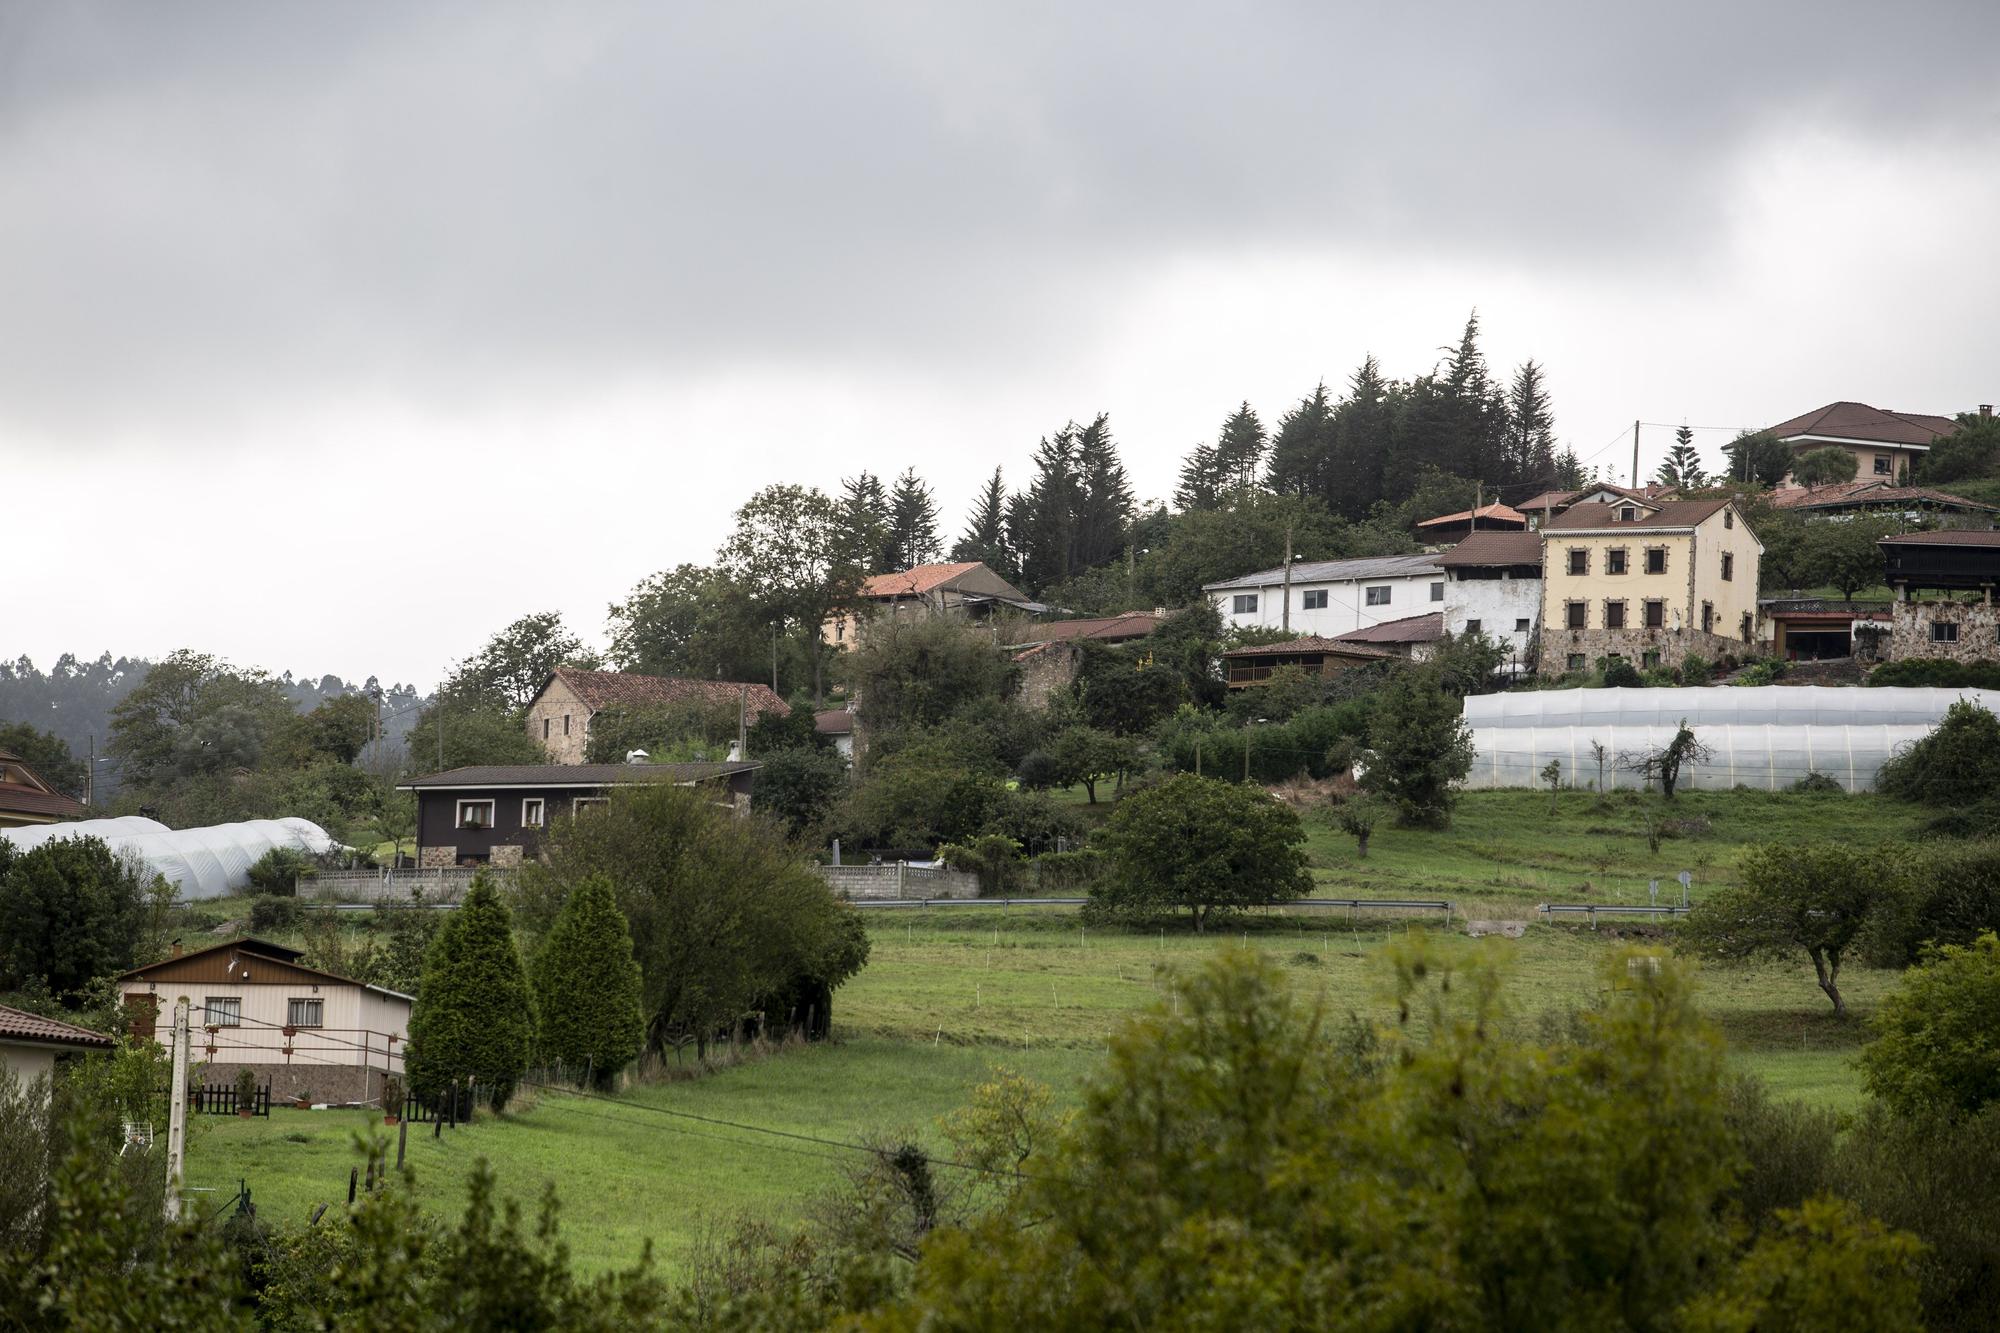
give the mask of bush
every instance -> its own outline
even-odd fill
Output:
[[[1903,968],[1919,962],[1930,945],[1969,945],[1983,932],[2000,930],[2000,843],[1985,841],[1963,844],[1935,842],[1893,849],[1889,859],[1893,869],[1893,894],[1888,909],[1872,924],[1868,938],[1868,960],[1875,966]],[[1990,824],[1981,832],[1992,833]]]
[[[2000,795],[2000,722],[1990,710],[1962,699],[1950,706],[1941,722],[1934,730],[1883,765],[1877,776],[1877,789],[1893,797],[1938,808],[1971,805]]]
[[[847,765],[837,753],[814,745],[780,750],[759,757],[763,767],[757,774],[752,799],[754,808],[779,820],[795,838],[817,829],[829,817],[848,786]]]
[[[1691,687],[1704,686],[1710,683],[1714,674],[1714,665],[1706,658],[1698,654],[1690,652],[1684,657],[1680,669],[1681,684]]]
[[[1968,946],[1943,945],[1907,974],[1899,988],[1884,999],[1872,1020],[1878,1036],[1862,1050],[1860,1065],[1867,1090],[1904,1115],[1930,1108],[1948,1113],[1975,1112],[2000,1099],[2000,1047],[1995,1046],[1995,1034],[2000,1032],[2000,938],[1988,931]]]
[[[2000,690],[2000,663],[1964,662],[1948,659],[1908,658],[1881,664],[1869,673],[1863,684],[1871,687],[1920,686],[1993,689]]]
[[[260,935],[289,928],[297,924],[301,914],[301,908],[296,898],[267,893],[253,897],[249,914],[249,924],[252,932]]]
[[[1461,701],[1441,689],[1433,677],[1420,669],[1400,673],[1381,691],[1369,725],[1371,751],[1361,785],[1396,805],[1400,824],[1441,827],[1448,824],[1457,796],[1455,787],[1470,771],[1473,755],[1470,733],[1463,723]]]
[[[255,1073],[247,1066],[239,1069],[234,1080],[237,1108],[239,1112],[253,1108],[259,1090]]]
[[[1599,659],[1599,665],[1603,686],[1607,688],[1636,688],[1644,684],[1639,672],[1629,661],[1621,657]]]
[[[297,849],[278,847],[268,851],[249,868],[248,875],[251,887],[265,894],[294,895],[298,878],[313,875],[318,868],[312,857]]]
[[[1846,790],[1840,782],[1829,775],[1815,771],[1811,771],[1791,785],[1793,793],[1804,794],[1847,795]]]
[[[1030,753],[1023,758],[1016,771],[1017,780],[1020,786],[1031,791],[1040,791],[1062,786],[1062,769],[1054,757],[1045,751],[1038,750]]]
[[[979,880],[981,897],[1006,897],[1018,880],[1022,868],[1021,845],[1013,839],[1000,834],[989,834],[974,839],[968,844],[948,844],[939,849],[939,857],[951,869],[975,874]]]
[[[1299,896],[1311,890],[1302,844],[1306,838],[1296,813],[1254,788],[1181,773],[1120,802],[1097,840],[1113,871],[1092,897],[1106,906],[1123,911],[1188,910],[1199,932],[1216,912]]]
[[[115,974],[133,966],[144,924],[146,888],[137,865],[114,854],[102,839],[63,837],[21,853],[0,839],[0,990],[24,990],[39,984],[74,1008],[80,994],[95,978]]]
[[[1775,659],[1761,659],[1750,663],[1728,683],[1744,687],[1764,686],[1774,684],[1785,675],[1786,666],[1783,661]]]

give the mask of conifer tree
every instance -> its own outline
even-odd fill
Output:
[[[1213,454],[1216,473],[1221,489],[1234,491],[1255,486],[1261,474],[1268,447],[1268,435],[1254,410],[1246,400],[1223,422]]]
[[[1587,484],[1588,474],[1573,447],[1565,447],[1556,458],[1553,479],[1554,488],[1575,490],[1583,488]]]
[[[1333,507],[1336,495],[1335,412],[1324,381],[1283,417],[1269,453],[1268,482],[1270,488],[1282,494],[1320,499]]]
[[[891,533],[891,506],[880,478],[864,470],[856,477],[842,480],[843,493],[839,503],[840,522],[852,562],[866,573],[892,572],[906,567],[895,563],[896,553]]]
[[[1669,449],[1656,474],[1656,480],[1659,484],[1687,491],[1701,488],[1707,484],[1707,479],[1692,441],[1692,430],[1685,425],[1676,430],[1676,443]]]
[[[1336,485],[1326,502],[1339,514],[1353,520],[1361,520],[1384,495],[1383,479],[1395,453],[1395,399],[1399,387],[1385,380],[1374,356],[1368,355],[1350,378],[1348,396],[1335,408],[1333,428]]]
[[[473,1078],[496,1112],[504,1106],[528,1065],[534,1022],[531,994],[512,933],[511,915],[487,875],[477,874],[465,899],[438,934],[427,955],[418,1000],[410,1020],[409,1076],[414,1091],[433,1096],[462,1079]]]
[[[1075,570],[1075,526],[1081,483],[1078,473],[1076,427],[1071,422],[1055,434],[1042,438],[1033,457],[1034,476],[1026,491],[1010,500],[1008,522],[1009,542],[1017,557],[1022,578],[1032,590],[1040,590],[1065,581]]]
[[[642,981],[627,920],[617,905],[610,880],[601,874],[585,877],[564,902],[537,957],[534,972],[540,1060],[589,1071],[594,1085],[609,1089],[618,1073],[635,1059],[643,1047],[645,1022],[642,1004]]]
[[[950,553],[954,561],[980,561],[1003,577],[1016,577],[1015,561],[1007,540],[1007,514],[1009,501],[1001,469],[997,467],[992,476],[981,489],[969,517],[966,531]]]
[[[1506,429],[1506,451],[1509,470],[1513,479],[1547,486],[1553,484],[1556,468],[1553,434],[1553,413],[1541,367],[1531,359],[1518,368],[1507,396]]]
[[[906,469],[896,481],[888,510],[889,545],[893,553],[893,569],[906,569],[935,561],[938,554],[937,511],[931,490],[918,476],[913,467]]]
[[[1134,497],[1110,430],[1107,413],[1101,413],[1077,435],[1076,458],[1079,483],[1074,528],[1073,571],[1078,572],[1106,564],[1123,556],[1134,507]]]
[[[1183,461],[1174,498],[1175,507],[1183,512],[1207,512],[1219,507],[1222,488],[1220,481],[1215,447],[1204,443],[1195,445]]]

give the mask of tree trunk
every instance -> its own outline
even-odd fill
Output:
[[[1825,953],[1817,948],[1811,951],[1819,986],[1831,1000],[1836,1018],[1845,1018],[1846,1012],[1843,999],[1838,989],[1837,980],[1840,962],[1838,953]]]
[[[1086,778],[1082,781],[1086,788],[1088,803],[1092,805],[1096,805],[1095,788],[1095,779],[1091,778]]]
[[[1357,859],[1366,859],[1368,852],[1368,848],[1371,832],[1362,832],[1357,834]]]

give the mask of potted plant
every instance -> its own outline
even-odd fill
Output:
[[[235,1082],[237,1113],[240,1118],[250,1118],[254,1115],[257,1090],[255,1074],[247,1066],[239,1069]]]
[[[382,1102],[384,1114],[383,1121],[385,1125],[395,1125],[399,1123],[404,1096],[400,1080],[392,1075],[386,1077],[383,1087]]]

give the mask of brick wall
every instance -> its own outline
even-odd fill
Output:
[[[1971,662],[2000,662],[2000,607],[1983,602],[1945,601],[1898,601],[1893,606],[1889,656],[1892,661],[1910,658],[1939,658]],[[1933,625],[1951,625],[1957,629],[1955,641],[1939,641],[1933,638]]]

